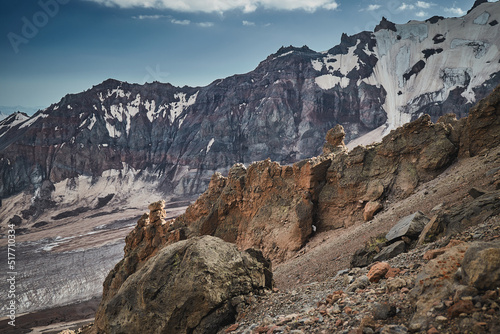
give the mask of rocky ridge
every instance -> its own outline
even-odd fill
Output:
[[[181,239],[209,233],[237,244],[240,248],[257,247],[277,263],[289,258],[301,248],[313,230],[326,231],[332,228],[347,227],[362,219],[363,205],[378,200],[383,203],[400,201],[411,196],[419,186],[433,179],[457,158],[462,159],[496,151],[500,142],[500,86],[472,109],[469,117],[458,121],[453,117],[443,117],[435,124],[426,116],[391,132],[381,143],[347,152],[342,142],[342,128],[338,127],[330,132],[324,148],[325,155],[289,166],[284,166],[268,161],[259,162],[246,169],[240,165],[233,166],[227,179],[215,174],[207,191],[176,220],[164,221],[163,202],[150,205],[151,214],[143,216],[127,239],[126,256],[110,274],[104,284],[103,308],[128,280],[166,245],[175,244]],[[435,240],[442,235],[448,237],[466,228],[496,217],[500,214],[499,188],[500,172],[492,170],[489,176],[496,190],[492,192],[473,191],[475,199],[468,206],[438,211],[437,217],[447,217],[441,221],[441,229],[431,237]],[[425,220],[416,227],[405,227],[412,218],[395,225],[396,232],[390,231],[385,238],[390,240],[403,239],[403,243],[418,239],[427,226],[435,224],[436,218]],[[329,210],[335,209],[343,224],[339,226],[321,223],[321,195],[326,187],[328,193],[343,194],[343,201],[339,198],[327,206]],[[446,260],[451,266],[440,278],[450,283],[449,295],[456,288],[452,277],[458,265],[464,268],[468,266],[458,254],[451,254],[455,262]],[[431,305],[423,296],[436,299],[432,292],[425,293],[420,287],[403,279],[400,287],[411,286],[424,307]],[[417,313],[412,312],[415,322],[405,324],[418,331],[428,325],[427,318],[421,321],[418,315],[422,313],[417,303]],[[390,267],[386,263],[376,279],[371,274],[357,283],[364,285],[379,281]],[[465,274],[459,281],[474,286],[477,279],[471,279],[475,274]],[[260,208],[252,213],[243,211],[247,204],[251,209],[252,202],[257,202]],[[445,268],[432,261],[427,267],[431,272]],[[259,212],[266,209],[266,224],[259,223]],[[463,255],[469,246],[465,248],[449,248]],[[290,243],[280,243],[279,237],[282,232]],[[243,232],[244,238],[234,238],[236,229]],[[301,209],[305,199],[309,201],[309,211]],[[425,271],[419,274],[433,280],[435,276]],[[484,288],[494,291],[496,280]],[[482,270],[497,270],[493,254],[492,267]],[[343,172],[350,171],[345,165],[355,170],[342,178]],[[262,229],[270,226],[272,230],[262,233]],[[355,292],[361,285],[349,289]],[[345,292],[338,292],[340,300]],[[294,316],[285,321],[292,321]]]

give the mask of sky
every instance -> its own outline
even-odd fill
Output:
[[[424,20],[435,15],[450,17],[462,16],[472,7],[474,0],[443,1],[381,0],[122,0],[0,0],[0,110],[14,107],[31,112],[58,102],[65,94],[82,92],[109,78],[140,84],[153,81],[168,82],[176,86],[205,86],[217,79],[251,71],[263,60],[282,46],[308,46],[315,51],[325,51],[338,44],[342,33],[352,35],[365,30],[371,31],[383,16],[396,23],[405,23],[411,20]]]

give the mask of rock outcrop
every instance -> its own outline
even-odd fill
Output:
[[[315,229],[320,231],[348,226],[366,218],[367,208],[372,203],[392,202],[406,197],[413,193],[417,186],[434,178],[457,158],[463,137],[469,140],[468,128],[476,125],[467,119],[460,120],[443,118],[437,123],[432,123],[429,116],[425,115],[419,119],[393,131],[379,143],[366,147],[360,146],[349,152],[345,149],[342,138],[343,132],[340,126],[329,132],[323,155],[287,166],[266,160],[252,164],[248,168],[241,164],[236,164],[230,170],[227,178],[216,172],[212,177],[208,190],[177,219],[167,222],[162,221],[161,207],[156,213],[142,219],[126,243],[136,251],[140,250],[139,260],[146,259],[164,245],[185,238],[202,235],[212,235],[236,244],[242,249],[253,247],[261,249],[265,256],[279,262],[290,258],[303,246]],[[478,197],[470,209],[458,208],[447,214],[455,217],[446,226],[447,235],[458,228],[470,226],[477,206],[482,207],[482,218],[496,214],[499,210],[495,192]],[[408,243],[417,240],[429,219],[417,213],[418,218],[413,216],[403,220],[387,235],[388,239],[407,238]],[[482,118],[476,114],[493,113],[499,118],[500,108],[496,95],[500,90],[500,86],[482,105],[488,105],[488,111],[477,107],[470,112],[473,119]],[[484,136],[489,139],[491,131],[485,128]],[[498,140],[492,140],[491,145],[500,144]],[[373,214],[380,210],[380,206],[376,205]],[[150,224],[144,223],[149,218]]]
[[[237,304],[244,302],[244,297],[272,287],[272,279],[266,273],[270,273],[270,263],[262,259],[262,255],[255,251],[241,252],[233,245],[211,236],[206,236],[178,242],[163,248],[143,266],[126,280],[114,294],[105,294],[96,316],[94,333],[193,333],[206,334],[215,333],[222,327],[235,321]]]
[[[327,150],[319,157],[301,161],[290,166],[285,166],[266,160],[252,164],[248,168],[241,164],[233,165],[227,178],[217,173],[213,175],[208,190],[178,218],[165,222],[164,201],[150,204],[150,213],[143,216],[126,240],[125,257],[108,276],[104,284],[104,298],[100,309],[98,327],[102,331],[109,326],[102,321],[107,318],[105,309],[116,301],[117,309],[130,309],[127,300],[139,300],[132,286],[141,286],[139,279],[144,273],[157,272],[152,269],[163,255],[205,235],[215,236],[235,244],[234,249],[258,248],[264,253],[249,252],[265,264],[264,256],[278,263],[291,257],[302,247],[315,228],[319,230],[347,226],[362,219],[365,201],[396,201],[412,194],[418,185],[433,179],[458,157],[463,140],[469,140],[469,127],[475,125],[467,119],[460,121],[445,117],[435,124],[425,115],[417,120],[393,131],[379,143],[366,147],[359,147],[348,153],[344,148],[340,126],[332,131]],[[455,275],[469,245],[451,244],[448,248],[427,257],[430,261],[418,277],[411,294],[418,298],[414,326],[426,326],[428,308],[437,300],[441,300],[456,290]],[[485,192],[462,207],[444,209],[436,214],[450,219],[441,229],[447,236],[499,214],[498,205],[498,191]],[[376,247],[381,260],[392,257],[417,241],[419,234],[426,233],[429,219],[418,212],[402,219]],[[491,247],[484,247],[477,250],[491,260],[485,268],[472,261],[463,262],[466,275],[463,284],[477,285],[483,272],[496,273],[498,265],[495,261],[497,250]],[[373,266],[365,278],[356,280],[357,285],[350,290],[397,275],[385,262]],[[485,111],[500,117],[500,103],[494,97],[500,90],[499,86],[492,94],[493,98],[479,104],[488,106]],[[413,285],[412,281],[391,281],[390,291]],[[329,217],[330,212],[337,212],[336,218],[344,223],[339,224]],[[114,319],[121,324],[131,315],[127,314]],[[471,115],[484,113],[483,107],[471,110]],[[493,274],[492,283],[477,289],[487,289],[498,280]],[[486,127],[481,134],[491,139],[490,133]],[[265,281],[270,282],[270,274],[263,270]],[[335,199],[326,205],[326,194]],[[491,145],[500,145],[494,137]],[[173,267],[171,260],[165,268]]]

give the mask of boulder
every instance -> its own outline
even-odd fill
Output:
[[[400,241],[395,242],[386,247],[382,249],[380,253],[376,255],[373,259],[375,261],[383,261],[388,260],[406,251],[406,245],[404,241],[400,240]]]
[[[403,218],[387,233],[386,238],[389,241],[391,241],[404,236],[414,239],[419,236],[422,231],[430,219],[421,212],[417,210],[417,212]]]
[[[234,245],[212,236],[204,236],[178,242],[163,248],[142,267],[125,281],[114,296],[105,303],[101,304],[97,313],[94,327],[96,333],[216,333],[218,329],[235,321],[236,312],[231,301],[267,288],[272,288],[272,281],[266,278],[270,271],[270,263],[264,259],[258,251],[242,252]]]
[[[363,217],[365,221],[369,221],[373,219],[374,215],[383,209],[383,205],[378,201],[369,201],[365,206],[364,210]]]
[[[427,243],[435,241],[438,237],[442,235],[446,228],[447,222],[445,217],[441,214],[436,214],[438,215],[433,216],[430,220],[425,226],[420,235],[417,242],[417,245],[421,245]]]
[[[471,245],[465,254],[462,264],[464,282],[480,290],[496,290],[500,285],[500,241],[493,242],[478,242]]]
[[[390,269],[390,265],[386,262],[377,262],[372,266],[367,275],[368,278],[370,282],[373,282],[377,283],[380,279],[384,278],[384,277],[389,270]]]

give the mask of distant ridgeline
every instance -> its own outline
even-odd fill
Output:
[[[217,171],[225,174],[234,163],[248,164],[268,158],[286,165],[319,154],[327,130],[338,124],[344,125],[347,142],[378,129],[381,134],[426,114],[434,121],[444,114],[453,113],[460,117],[466,116],[470,107],[493,90],[500,81],[500,37],[497,24],[500,20],[500,3],[477,3],[475,8],[462,18],[434,17],[426,21],[395,24],[384,19],[373,32],[362,32],[352,36],[342,35],[340,44],[325,52],[317,52],[305,47],[284,47],[264,60],[252,72],[217,80],[205,87],[178,87],[157,82],[138,85],[109,79],[84,92],[65,96],[62,100],[28,118],[14,114],[0,122],[0,197],[4,199],[25,189],[35,194],[35,200],[43,195],[50,201],[52,185],[59,182],[84,176],[94,178],[102,177],[104,171],[110,171],[119,176],[130,170],[136,179],[155,176],[155,187],[167,195],[184,198],[198,195],[207,189],[212,174]]]

